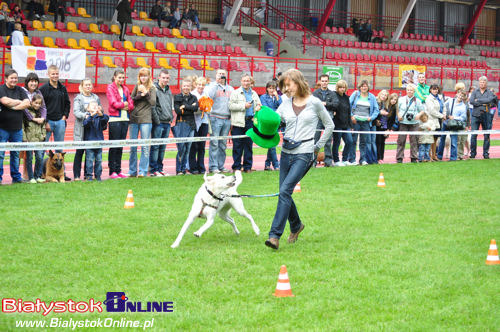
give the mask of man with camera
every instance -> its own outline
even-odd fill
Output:
[[[214,137],[223,136],[228,136],[231,125],[229,106],[229,99],[234,89],[227,84],[227,71],[223,69],[219,69],[216,73],[216,77],[215,82],[210,83],[206,88],[207,94],[214,101],[210,115],[210,135]],[[226,139],[221,139],[219,140],[211,140],[209,147],[209,171],[215,173],[224,172],[228,171],[224,167],[226,156]]]
[[[398,99],[398,109],[397,116],[400,124],[399,129],[401,131],[419,131],[419,121],[418,121],[420,114],[424,112],[424,107],[420,101],[415,95],[416,86],[412,84],[408,84],[406,88],[407,95]],[[403,162],[407,134],[399,134],[397,141],[397,152],[396,156],[398,164]],[[412,163],[416,163],[418,156],[418,135],[410,135],[410,157]]]
[[[259,96],[251,87],[252,79],[250,75],[244,74],[241,79],[241,87],[235,90],[231,95],[229,103],[229,109],[231,113],[232,136],[241,135],[245,135],[246,131],[253,127],[253,119],[255,112],[260,110],[261,104]],[[253,143],[250,137],[244,137],[246,138],[233,139],[233,163],[232,167],[233,171],[240,170],[243,166],[243,172],[250,173],[253,163],[253,154],[252,147]]]

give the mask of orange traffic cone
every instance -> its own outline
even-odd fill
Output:
[[[301,186],[299,181],[295,186],[293,191],[294,193],[297,192],[301,192]]]
[[[274,296],[279,297],[293,297],[289,280],[287,270],[285,265],[281,265],[279,276],[275,292],[273,294]]]
[[[496,242],[493,238],[490,243],[490,245],[486,262],[487,265],[500,265],[500,262],[499,255],[497,247]]]
[[[129,190],[128,192],[124,206],[125,209],[129,209],[134,208],[134,200],[132,190]]]
[[[385,188],[386,186],[383,173],[381,172],[379,176],[379,178],[377,186],[380,187]]]

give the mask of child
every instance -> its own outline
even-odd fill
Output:
[[[102,107],[95,101],[91,101],[87,107],[87,114],[83,122],[84,130],[84,141],[100,141],[104,140],[103,132],[107,127],[107,123],[109,119],[108,115],[102,113]],[[96,148],[92,149],[86,149],[85,173],[87,181],[92,181],[92,174],[94,173],[95,178],[97,181],[101,181],[102,167],[102,148]]]
[[[430,162],[430,155],[429,153],[431,145],[434,141],[433,135],[427,134],[425,135],[420,135],[418,141],[419,139],[419,157],[418,155],[419,162]],[[420,122],[419,126],[421,131],[431,131],[435,129],[429,121],[428,123],[428,115],[424,112],[420,117]]]
[[[34,94],[31,101],[31,106],[26,110],[31,114],[33,119],[29,121],[25,114],[23,125],[23,141],[28,142],[44,142],[46,137],[45,120],[41,115],[41,109],[43,102],[43,97],[39,94]],[[43,150],[39,150],[35,152],[35,172],[33,172],[32,163],[33,151],[26,151],[26,163],[25,167],[27,170],[28,182],[33,184],[39,182],[39,183],[46,181],[33,175],[42,174],[43,160]]]

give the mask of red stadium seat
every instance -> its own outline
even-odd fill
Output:
[[[163,36],[167,37],[168,38],[174,38],[174,37],[171,32],[169,28],[165,27],[163,27],[161,31],[162,31]]]
[[[327,51],[326,54],[326,58],[329,59],[334,59],[334,58],[333,54],[329,51]]]
[[[183,53],[186,52],[186,49],[184,45],[185,44],[179,43],[176,44],[176,48],[179,52]]]
[[[56,22],[55,27],[58,31],[63,32],[67,32],[70,30],[66,29],[66,28],[64,23],[62,22]]]
[[[126,59],[127,65],[128,67],[133,68],[139,68],[139,66],[137,65],[135,60],[131,57],[127,57]]]
[[[157,63],[157,62],[156,58],[150,57],[149,56],[147,62],[152,68],[157,69],[162,67]]]
[[[152,31],[151,33],[153,37],[159,37],[159,38],[163,37],[163,35],[161,29],[158,27],[153,27]]]
[[[260,71],[269,72],[270,72],[270,70],[266,68],[265,63],[261,62],[260,61],[257,65]]]
[[[245,54],[242,50],[240,46],[235,46],[234,49],[234,53],[237,55],[244,56]]]
[[[216,52],[213,45],[211,44],[207,44],[206,47],[206,52],[212,54],[216,53]],[[211,66],[212,67],[214,68],[215,67]]]
[[[345,53],[342,53],[341,55],[341,59],[344,60],[348,60],[349,59],[349,55]]]
[[[200,44],[197,44],[196,47],[196,52],[200,54],[204,54],[206,53],[204,45]]]
[[[155,36],[152,32],[149,26],[143,26],[142,29],[142,33],[149,37],[153,37]]]
[[[55,43],[56,46],[60,48],[68,48],[68,47],[64,39],[62,38],[56,38]]]
[[[338,31],[337,27],[332,27],[331,30],[332,33],[338,33]]]
[[[71,16],[78,16],[78,15],[73,7],[67,7],[66,10],[67,14]]]
[[[326,33],[330,33],[331,32],[331,28],[329,26],[325,26],[324,31]]]
[[[88,24],[83,23],[79,23],[78,26],[78,30],[79,30],[84,33],[90,33],[90,31],[87,25]]]
[[[193,54],[197,53],[196,50],[195,46],[193,44],[189,43],[186,46],[186,51],[189,53]]]
[[[97,67],[102,67],[104,66],[100,60],[99,57],[95,56],[91,56],[90,61],[90,63]]]
[[[191,34],[192,38],[197,39],[201,39],[200,35],[198,30],[194,29],[195,30],[191,30]]]
[[[224,54],[224,50],[222,46],[220,45],[216,45],[215,48],[215,53],[220,54],[218,55],[222,55]]]
[[[182,29],[181,33],[183,37],[188,38],[186,39],[191,39],[193,38],[190,31],[186,29]]]
[[[337,60],[341,60],[341,55],[337,52],[335,52],[334,55],[334,59]]]
[[[136,41],[135,44],[135,48],[142,52],[146,52],[147,50],[142,42],[143,41]]]
[[[199,61],[195,59],[192,59],[190,62],[190,66],[194,68],[196,70],[203,70],[203,69],[199,63]]]
[[[91,44],[89,45],[97,50],[101,51],[105,50],[101,45],[99,41],[100,40],[92,39],[91,39],[90,43]]]
[[[200,31],[200,38],[203,39],[212,39],[209,36],[208,32],[204,30]]]
[[[216,35],[218,34],[214,31],[210,31],[209,34],[210,38],[214,40],[222,40]]]
[[[210,60],[210,67],[214,68],[216,70],[220,68],[219,66],[219,62],[216,60]]]
[[[159,51],[163,53],[167,53],[168,51],[165,46],[163,42],[158,41],[155,46]]]
[[[347,45],[346,41],[344,40],[340,40],[339,45],[340,43],[340,47],[346,47]]]
[[[118,40],[114,40],[112,45],[113,47],[114,48],[115,48],[120,51],[126,51],[126,50],[123,46],[122,42]],[[116,65],[116,62],[115,63]]]
[[[31,44],[36,47],[43,47],[42,41],[41,41],[40,37],[34,36],[31,39]]]
[[[123,59],[124,58],[116,56],[118,57],[114,57],[114,62],[116,66],[121,68],[125,68],[125,64]]]

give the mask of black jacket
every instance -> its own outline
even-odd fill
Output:
[[[69,117],[70,110],[71,104],[68,93],[65,86],[58,81],[57,89],[55,88],[48,82],[39,89],[43,96],[47,111],[47,120],[58,121],[64,116]]]
[[[325,107],[332,117],[333,115],[334,110],[333,105],[333,100],[335,92],[332,91],[328,89],[324,91],[324,97],[321,89],[316,89],[313,93],[314,96],[318,98],[323,102],[327,102]]]
[[[333,121],[336,129],[347,128],[352,128],[351,111],[350,105],[349,96],[346,94],[341,95],[334,91],[333,96],[333,108],[335,113]]]
[[[117,21],[121,23],[132,23],[132,21],[131,14],[132,10],[130,6],[130,2],[127,0],[122,0],[115,9],[118,11],[117,16]]]
[[[174,109],[177,115],[177,119],[176,122],[186,122],[193,128],[195,128],[194,112],[198,111],[199,106],[197,98],[193,94],[185,95],[181,93],[174,96]],[[182,111],[180,108],[183,104],[185,107]]]

